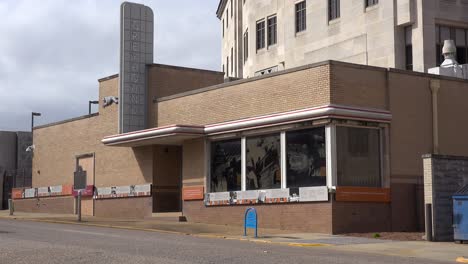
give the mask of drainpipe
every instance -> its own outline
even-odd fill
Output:
[[[439,145],[438,114],[438,92],[440,88],[440,80],[430,80],[430,86],[432,97],[432,113],[433,135],[433,154],[439,154]]]

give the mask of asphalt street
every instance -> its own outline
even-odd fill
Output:
[[[270,264],[281,263],[291,264],[296,263],[441,263],[418,259],[348,252],[342,252],[335,247],[298,247],[213,238],[203,238],[186,235],[95,227],[75,225],[43,223],[30,221],[0,220],[0,263],[88,263],[179,263],[266,263]]]

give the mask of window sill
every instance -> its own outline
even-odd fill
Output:
[[[301,36],[305,34],[306,34],[306,29],[299,32],[296,32],[295,35],[297,37]]]
[[[265,53],[267,49],[265,48],[260,48],[262,49],[257,49],[256,52],[257,55]]]
[[[274,49],[279,45],[276,43],[274,44],[272,44],[267,47],[267,50]]]
[[[378,9],[379,5],[380,4],[376,4],[365,8],[365,12],[368,12]]]
[[[328,21],[328,25],[331,26],[337,24],[339,24],[341,20],[339,16],[338,18],[333,19]]]

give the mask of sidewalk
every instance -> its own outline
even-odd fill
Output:
[[[83,217],[83,222],[77,222],[77,215],[61,215],[15,212],[15,216],[9,216],[7,211],[0,211],[0,219],[13,219],[31,221],[37,221],[53,223],[75,224],[126,229],[181,234],[203,237],[243,240],[261,243],[267,243],[303,247],[327,247],[328,249],[355,252],[427,259],[456,263],[456,259],[460,257],[468,258],[468,244],[460,245],[449,242],[444,243],[419,241],[394,241],[357,237],[310,233],[292,233],[285,230],[269,229],[258,229],[259,239],[243,237],[243,228],[238,226],[230,226],[183,222],[178,222],[176,216],[158,217],[143,220],[129,219],[111,219],[92,217]]]

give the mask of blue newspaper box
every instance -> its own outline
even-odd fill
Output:
[[[453,219],[454,237],[454,241],[462,243],[468,241],[468,185],[466,185],[452,196],[453,200]]]

